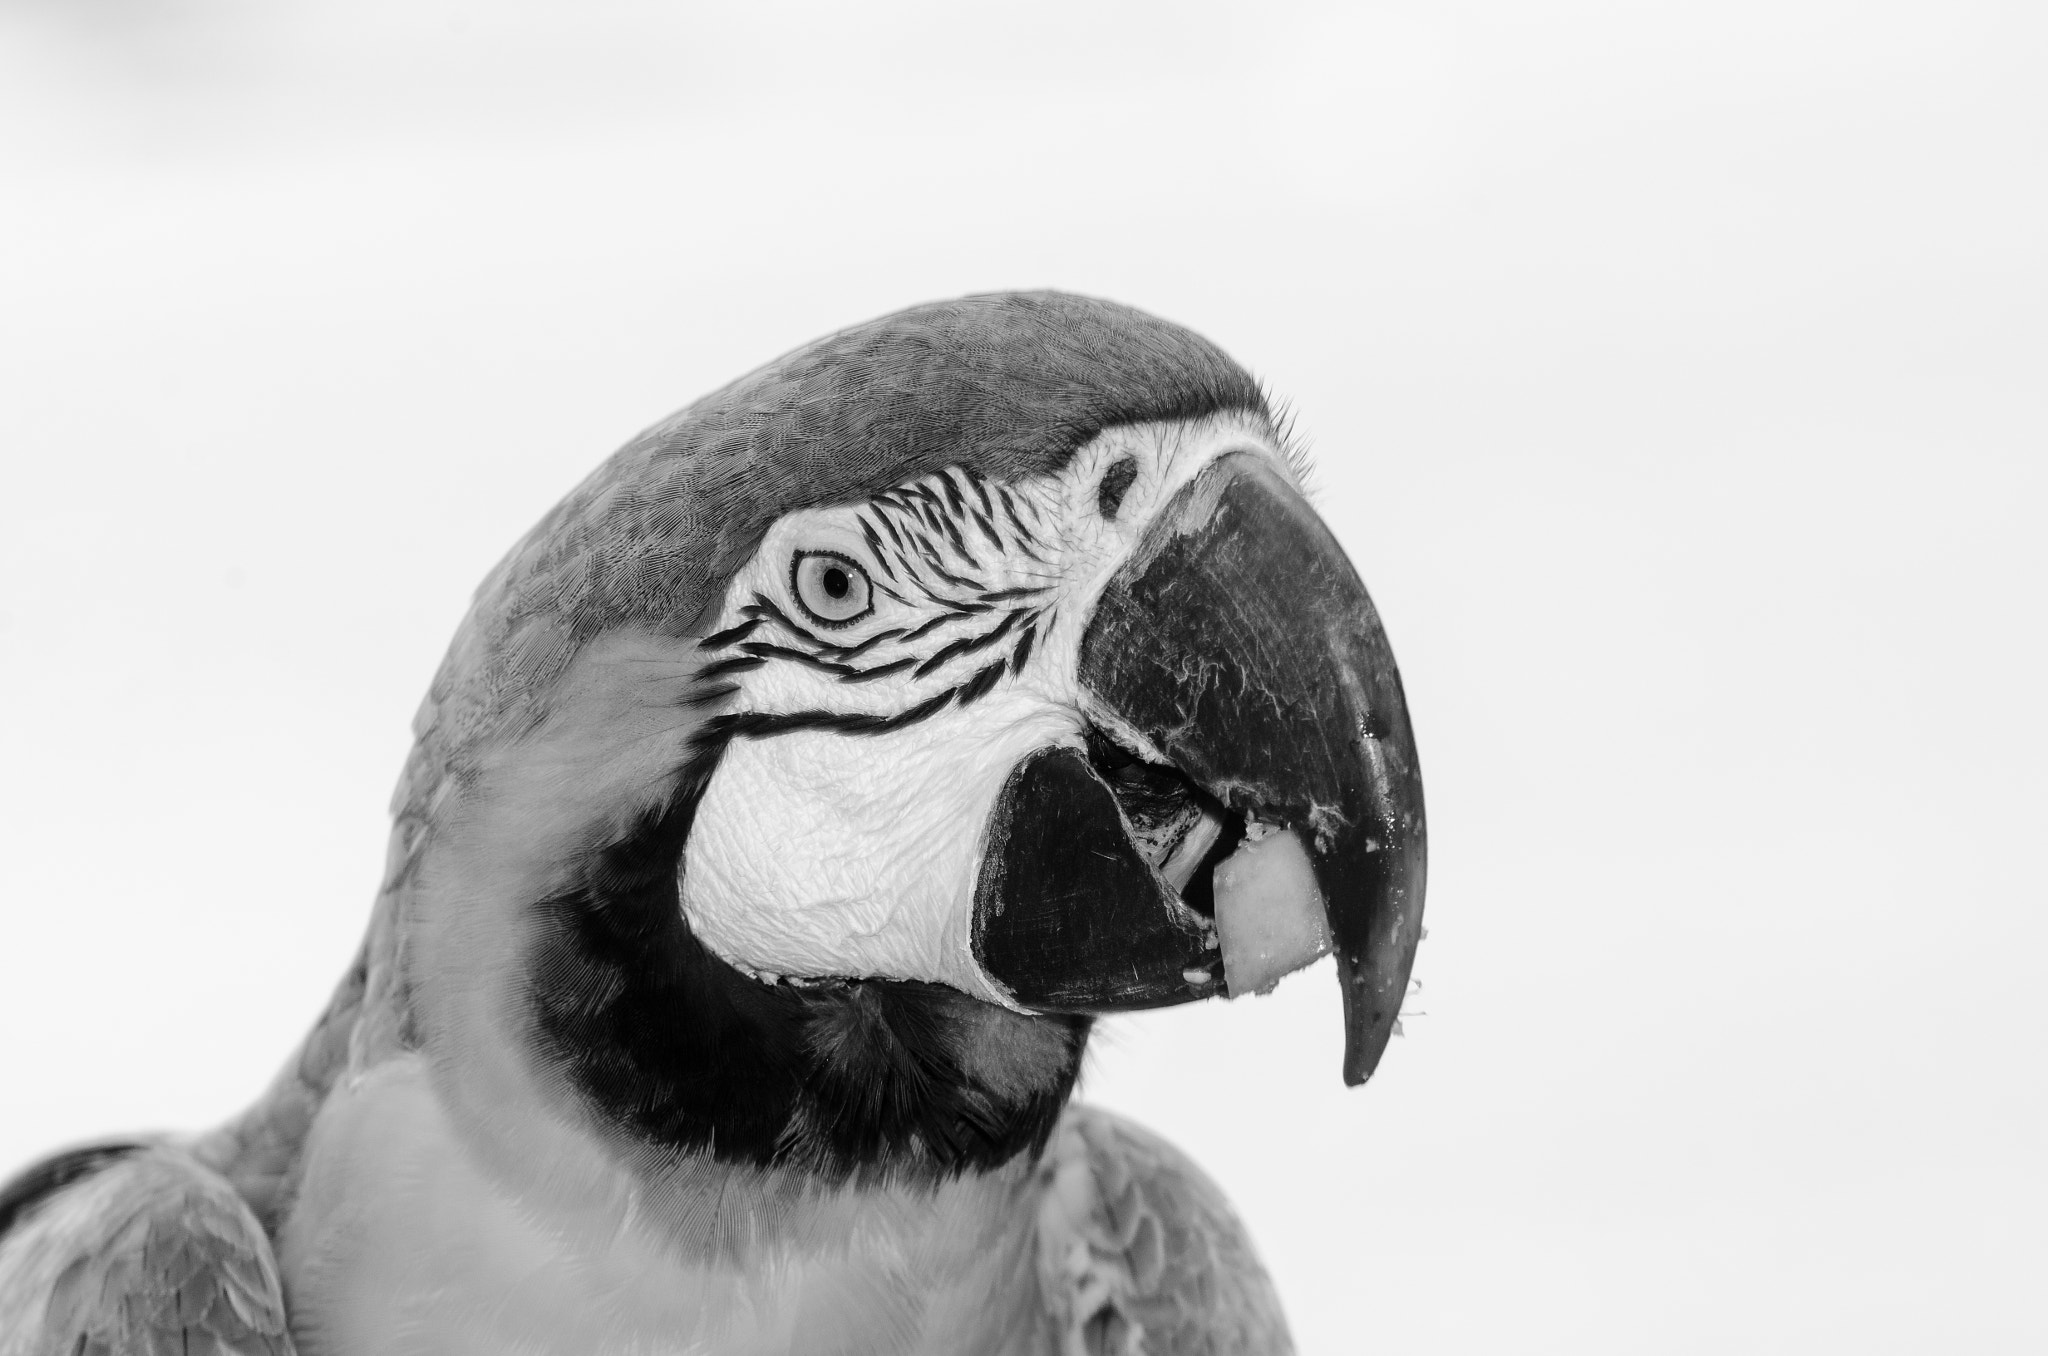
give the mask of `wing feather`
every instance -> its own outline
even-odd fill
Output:
[[[1189,1159],[1163,1139],[1095,1107],[1070,1106],[1042,1164],[1038,1240],[1040,1287],[1061,1356],[1290,1356],[1293,1349],[1275,1291],[1241,1222],[1213,1182]]]
[[[268,1240],[248,1206],[227,1181],[169,1145],[117,1145],[74,1151],[37,1166],[0,1191],[0,1356],[292,1356],[278,1274]]]

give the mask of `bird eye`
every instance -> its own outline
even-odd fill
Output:
[[[851,559],[833,552],[811,551],[798,553],[792,560],[791,587],[796,600],[811,620],[828,627],[845,627],[867,615],[873,606],[871,582],[865,570]]]

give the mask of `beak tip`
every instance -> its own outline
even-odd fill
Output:
[[[1373,1076],[1399,1023],[1399,996],[1404,992],[1408,965],[1401,966],[1399,982],[1393,987],[1394,1003],[1386,1003],[1386,991],[1374,982],[1374,975],[1362,956],[1338,950],[1338,971],[1343,1001],[1345,1032],[1343,1079],[1347,1087],[1360,1087]]]
[[[1373,1028],[1348,1030],[1343,1065],[1343,1080],[1347,1087],[1363,1086],[1376,1071],[1391,1032],[1391,1023],[1377,1024]]]

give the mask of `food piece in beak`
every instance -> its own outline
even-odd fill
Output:
[[[1214,869],[1215,916],[1229,997],[1270,992],[1281,977],[1329,953],[1333,943],[1310,856],[1295,831],[1254,822],[1249,826],[1242,845]]]

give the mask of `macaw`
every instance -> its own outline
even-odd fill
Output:
[[[396,795],[387,869],[362,949],[312,1030],[260,1101],[210,1133],[96,1143],[41,1162],[0,1191],[0,1353],[778,1353],[784,1356],[1273,1353],[1292,1349],[1271,1283],[1220,1191],[1182,1154],[1138,1125],[1070,1101],[1095,1016],[1259,990],[1332,950],[1343,993],[1347,1083],[1370,1076],[1394,1027],[1421,929],[1426,841],[1418,765],[1397,669],[1365,587],[1313,510],[1263,389],[1214,344],[1123,305],[1046,291],[918,305],[801,347],[646,430],[567,495],[487,577],[429,689]]]

